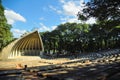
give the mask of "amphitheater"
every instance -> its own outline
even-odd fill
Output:
[[[41,53],[45,50],[44,49],[41,37],[39,33],[37,32],[39,31],[34,31],[32,32],[27,34],[18,39],[17,39],[4,48],[1,52],[1,59],[7,59],[23,56],[39,56],[43,54]]]
[[[63,58],[40,58],[44,55],[41,53],[45,50],[44,49],[41,37],[38,32],[39,31],[34,31],[14,41],[4,48],[1,53],[2,53],[1,57],[0,66],[0,80],[120,80],[120,49],[111,49],[102,51],[87,53],[89,54],[80,54],[76,56],[71,56]]]

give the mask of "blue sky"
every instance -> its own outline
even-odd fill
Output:
[[[27,31],[31,31],[35,29],[36,29],[41,32],[46,31],[50,31],[54,30],[57,26],[57,25],[68,22],[81,22],[77,20],[77,18],[76,14],[84,8],[82,3],[83,3],[84,0],[2,0],[2,3],[5,8],[5,15],[7,19],[8,23],[12,25],[12,27],[11,31],[13,32],[14,36],[14,37],[18,37]],[[89,23],[93,23],[96,21],[93,18],[86,22]]]

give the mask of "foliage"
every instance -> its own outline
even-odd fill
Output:
[[[80,13],[79,11],[78,15],[79,19],[83,20],[84,16],[86,18],[94,17],[98,20],[100,24],[98,25],[102,25],[100,26],[104,27],[108,29],[111,29],[116,26],[120,25],[120,1],[118,0],[89,0],[91,1],[87,2],[85,6],[88,6],[83,9],[83,13]]]
[[[4,14],[4,8],[1,3],[1,0],[0,1],[0,49],[2,49],[2,47],[3,47],[9,43],[12,39],[12,33],[10,32],[11,26],[12,25],[7,24],[7,21]]]
[[[64,54],[65,56],[65,54],[69,55],[77,53],[86,52],[92,52],[106,49],[119,48],[120,44],[119,42],[120,40],[120,28],[115,28],[109,32],[105,32],[107,31],[103,28],[99,26],[101,25],[97,24],[93,24],[91,25],[85,24],[69,23],[67,23],[63,24],[58,25],[58,27],[54,30],[52,32],[48,32],[40,33],[42,37],[45,50],[45,53],[52,54],[50,53],[57,55]]]
[[[81,10],[78,14],[78,18],[82,20],[82,21],[86,21],[88,19],[92,17],[96,18],[96,24],[86,24],[68,23],[62,24],[58,25],[58,26],[54,31],[50,32],[45,32],[42,37],[43,37],[44,44],[46,51],[46,53],[50,54],[51,51],[55,52],[54,54],[60,55],[61,54],[81,53],[82,52],[93,52],[101,50],[111,49],[116,48],[120,48],[120,1],[118,0],[90,0],[89,2],[85,3],[85,8],[83,9],[83,13],[81,13]],[[58,53],[60,54],[57,54]]]

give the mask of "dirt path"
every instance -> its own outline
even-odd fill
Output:
[[[0,70],[1,68],[0,75],[0,80],[6,80],[11,79],[16,80],[20,79],[18,80],[120,80],[120,59],[113,61],[102,60],[97,62],[91,62],[87,60],[85,62],[81,62],[78,60],[70,60],[66,58],[52,59],[43,59],[36,57],[27,57],[23,56],[25,57],[17,57],[16,59],[12,60],[0,61]],[[29,67],[25,69],[18,69],[17,70],[16,64],[20,64],[22,68],[24,68],[24,65],[26,65]],[[6,70],[8,69],[13,69],[11,70]]]
[[[24,56],[22,57],[16,57],[15,59],[11,59],[2,61],[0,61],[0,70],[1,70],[5,69],[3,70],[10,69],[16,69],[16,67],[18,64],[22,64],[20,65],[24,67],[24,65],[27,65],[29,67],[42,66],[54,64],[62,64],[62,63],[70,61],[70,60],[66,58],[65,60],[65,58],[57,59],[53,60],[55,59],[52,60],[51,58],[51,60],[47,59],[42,59],[38,57],[35,57],[31,56],[33,57],[28,56],[30,57]]]

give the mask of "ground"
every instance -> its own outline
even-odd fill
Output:
[[[70,61],[70,60],[66,58],[52,59],[41,59],[40,57],[34,56],[23,56],[21,57],[17,57],[13,59],[3,60],[0,61],[0,70],[1,70],[5,69],[3,70],[11,69],[16,69],[17,64],[21,64],[22,66],[27,65],[29,67],[42,66],[53,64],[59,64],[64,63]]]
[[[105,60],[104,59],[92,61],[86,60],[84,62],[80,62],[80,60],[79,59],[75,59],[71,60],[69,58],[65,58],[49,59],[42,59],[39,57],[27,56],[25,56],[21,57],[15,57],[17,58],[1,61],[0,62],[0,80],[120,80],[120,59],[117,58],[115,61],[113,56],[111,59]],[[25,66],[26,64],[28,68],[25,68]]]

